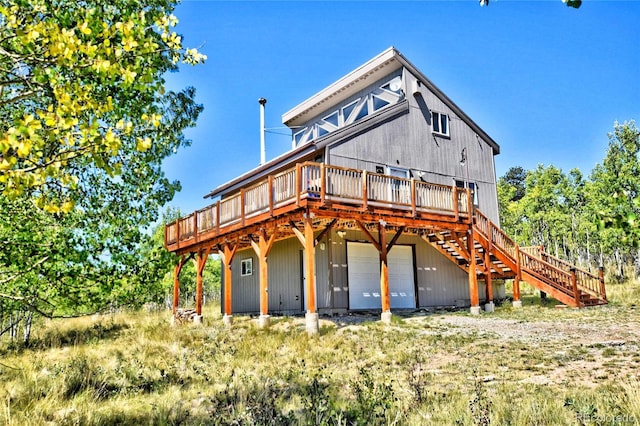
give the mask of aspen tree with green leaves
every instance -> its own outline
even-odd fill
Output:
[[[144,229],[157,222],[158,213],[180,187],[179,183],[168,181],[161,168],[163,159],[189,144],[182,131],[194,125],[202,107],[196,103],[194,89],[168,90],[163,76],[168,72],[177,71],[180,64],[198,64],[207,59],[200,52],[183,46],[181,36],[174,31],[177,19],[172,13],[176,2],[172,0],[126,0],[73,2],[64,0],[0,0],[0,335],[21,313],[48,316],[75,315],[103,310],[118,303],[141,303],[154,286],[140,280],[149,276],[140,273],[147,265],[141,258],[144,253]]]

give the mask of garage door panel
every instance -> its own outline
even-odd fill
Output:
[[[347,246],[349,291],[349,309],[381,309],[379,253],[373,245],[365,243],[349,242]],[[390,295],[391,308],[415,308],[415,291],[413,267],[413,251],[411,246],[394,246],[388,255]]]

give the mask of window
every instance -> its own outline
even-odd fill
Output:
[[[253,271],[252,264],[252,258],[248,258],[241,261],[241,276],[248,276],[252,275]]]
[[[478,207],[479,206],[478,199],[478,193],[475,182],[469,182],[469,188],[471,192],[472,201],[474,206]],[[465,181],[461,180],[456,180],[456,187],[461,188],[465,188]]]
[[[440,135],[449,136],[449,119],[448,115],[441,113],[432,111],[432,122],[433,132]]]
[[[311,123],[306,127],[297,131],[293,135],[293,143],[297,146],[323,136],[339,128],[349,125],[391,105],[394,105],[404,100],[405,96],[402,90],[402,79],[399,75],[363,96],[354,100],[337,110],[330,111],[328,115],[323,118]],[[448,123],[444,122],[445,130]],[[444,116],[445,121],[448,118]],[[442,128],[441,124],[438,129]]]

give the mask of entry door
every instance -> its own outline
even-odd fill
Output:
[[[349,297],[349,309],[381,309],[380,278],[380,267],[379,254],[373,245],[366,243],[348,242],[347,246]],[[411,246],[394,246],[388,254],[390,299],[391,309],[415,308],[415,292],[413,250]]]

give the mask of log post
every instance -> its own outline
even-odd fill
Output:
[[[225,243],[219,252],[224,268],[224,301],[223,310],[224,308],[223,320],[224,324],[229,328],[233,322],[232,309],[232,262],[237,249],[237,244],[232,246],[228,243]]]
[[[468,247],[470,258],[468,277],[469,281],[470,301],[471,305],[470,310],[471,314],[476,315],[480,314],[478,286],[477,274],[476,267],[477,269],[475,242],[475,237],[473,229],[470,229],[468,236]]]
[[[276,233],[274,232],[270,238],[267,238],[267,234],[265,229],[262,229],[258,234],[258,243],[251,239],[251,245],[259,260],[259,293],[260,307],[259,328],[268,328],[270,324],[270,317],[268,313],[268,254],[272,246],[275,239]]]
[[[600,286],[600,293],[604,300],[606,301],[607,299],[605,283],[604,276],[604,268],[605,267],[601,266],[599,268],[598,275]]]
[[[516,245],[516,275],[513,282],[513,301],[512,303],[514,308],[522,308],[522,302],[520,299],[520,283],[522,275],[521,274],[521,260],[520,249],[518,245]]]
[[[178,309],[179,304],[180,284],[179,276],[182,268],[187,259],[183,254],[177,264],[174,268],[174,279],[173,298],[172,315],[171,322],[173,326],[175,324],[176,316]]]
[[[492,274],[491,271],[491,257],[490,248],[492,247],[491,241],[490,239],[488,245],[489,249],[485,249],[484,257],[485,271],[485,312],[494,312],[495,306],[493,300]]]
[[[571,278],[571,282],[573,290],[574,298],[576,303],[576,307],[582,307],[582,303],[580,299],[580,294],[577,283],[576,270],[575,266],[570,269]]]
[[[311,335],[319,333],[319,320],[317,311],[316,300],[315,264],[315,241],[312,217],[307,213],[304,222],[304,243],[306,275],[307,311],[305,316],[307,333]]]
[[[382,311],[381,316],[381,320],[385,323],[390,324],[392,316],[390,309],[389,273],[388,268],[388,249],[386,241],[386,224],[380,222],[378,226],[380,263],[381,267],[380,276],[381,302]]]
[[[205,267],[211,248],[208,248],[199,252],[196,258],[196,315],[194,318],[194,323],[201,324],[202,322],[202,313],[203,291],[203,271]]]

